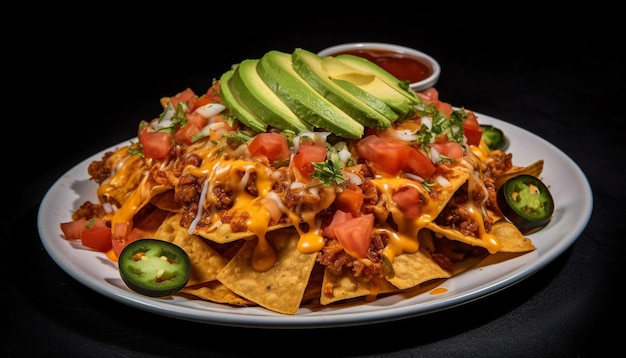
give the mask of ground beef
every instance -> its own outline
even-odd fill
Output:
[[[175,188],[175,198],[178,202],[185,203],[198,202],[200,195],[200,185],[197,178],[194,175],[187,174],[180,177],[178,185]]]
[[[221,217],[221,222],[225,224],[229,224],[233,232],[240,232],[247,231],[247,222],[250,218],[250,214],[246,211],[236,210],[238,211],[228,211],[224,213]]]
[[[216,200],[215,207],[219,210],[226,210],[232,206],[234,200],[233,195],[233,191],[229,188],[228,188],[223,185],[218,185],[214,187],[213,194]]]
[[[94,161],[89,164],[87,171],[92,180],[99,184],[103,183],[106,179],[110,177],[111,173],[111,168],[106,165],[107,160],[114,154],[111,150],[105,153],[100,161]]]
[[[93,218],[100,218],[104,217],[106,213],[101,204],[95,204],[86,200],[72,215],[72,219],[75,220],[84,219],[89,220]]]

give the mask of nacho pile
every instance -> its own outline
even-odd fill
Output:
[[[515,173],[530,172],[538,177],[544,165],[541,159],[527,167],[514,166],[512,153],[489,149],[475,132],[479,118],[468,109],[453,110],[449,104],[441,101],[435,88],[418,94],[419,101],[412,114],[386,128],[369,129],[361,139],[345,139],[333,133],[319,130],[296,132],[269,128],[266,132],[257,132],[240,123],[220,102],[219,81],[200,97],[188,89],[162,101],[165,113],[151,122],[142,122],[138,140],[105,155],[89,167],[90,177],[97,182],[99,203],[91,203],[75,213],[74,220],[95,215],[109,223],[116,249],[139,237],[153,237],[175,243],[188,252],[192,265],[192,277],[179,295],[236,306],[260,306],[276,313],[294,315],[301,306],[316,307],[350,300],[367,302],[380,296],[417,288],[425,283],[459,274],[486,257],[500,252],[523,253],[534,250],[533,242],[505,219],[496,204],[496,190],[504,178]],[[171,145],[165,153],[155,154],[148,150],[148,134],[169,133]],[[179,119],[162,124],[165,117]],[[207,111],[208,106],[218,107],[219,111]]]

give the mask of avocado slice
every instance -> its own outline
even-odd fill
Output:
[[[340,81],[345,81],[356,87],[370,94],[384,103],[396,113],[396,116],[402,119],[415,112],[415,109],[413,101],[381,79],[376,71],[368,72],[364,72],[349,65],[343,61],[331,56],[321,58],[324,65],[328,71],[331,79],[337,83]],[[343,83],[344,88],[349,89],[349,85]],[[371,105],[372,102],[363,101]]]
[[[397,78],[376,64],[364,58],[355,55],[347,54],[339,54],[341,55],[334,56],[334,58],[357,70],[367,73],[375,74],[379,78],[411,101],[415,104],[424,104],[417,94],[409,86],[408,81],[403,81]]]
[[[257,71],[259,75],[267,85],[291,110],[304,120],[314,126],[331,132],[341,137],[355,139],[361,138],[364,132],[364,126],[345,113],[317,92],[303,79],[295,71],[292,65],[292,58],[290,54],[275,50],[271,50],[261,57],[257,65]]]
[[[256,69],[259,59],[248,59],[243,61],[237,66],[231,80],[232,88],[234,92],[248,108],[252,112],[263,122],[278,129],[290,129],[297,133],[304,131],[312,130],[312,126],[301,119],[284,103],[278,97],[265,83],[258,74]]]
[[[346,80],[335,78],[330,78],[333,82],[360,100],[376,110],[394,122],[399,117],[397,113],[384,102],[377,97],[350,82]]]
[[[231,82],[235,69],[232,69],[222,74],[220,78],[220,95],[222,102],[240,122],[257,132],[265,132],[268,125],[259,120],[242,101],[239,100],[233,91]]]
[[[321,57],[309,51],[297,47],[292,54],[292,62],[294,70],[315,90],[360,123],[367,127],[383,129],[390,127],[392,121],[398,119],[394,112],[393,118],[388,118],[335,83],[330,79],[330,75],[323,64]]]

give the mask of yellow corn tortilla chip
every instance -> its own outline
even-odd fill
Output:
[[[245,299],[234,293],[220,282],[215,280],[203,284],[184,288],[180,291],[183,293],[189,294],[201,299],[213,302],[228,304],[239,306],[251,306],[256,305],[255,303]]]
[[[515,166],[505,173],[496,178],[496,189],[500,188],[507,180],[511,178],[522,174],[526,174],[538,177],[543,170],[544,161],[541,159],[536,161],[525,167]]]
[[[174,243],[182,248],[189,256],[191,264],[191,274],[187,286],[191,286],[197,284],[216,280],[218,273],[227,265],[227,260],[205,242],[204,239],[196,235],[188,234],[187,229],[180,225],[180,214],[170,214],[155,232],[155,238]]]
[[[512,224],[504,220],[500,220],[492,225],[491,234],[495,235],[500,242],[501,246],[498,252],[522,252],[531,251],[535,249],[534,245],[531,240],[523,236],[519,230]],[[436,233],[444,236],[449,239],[459,241],[474,246],[488,248],[488,245],[480,238],[464,235],[460,231],[443,227],[431,222],[426,227]]]
[[[208,229],[203,227],[196,228],[193,234],[195,234],[220,244],[232,242],[237,240],[253,238],[256,235],[250,231],[234,232],[229,224],[220,224],[216,229],[212,231],[208,231]],[[273,225],[268,227],[267,232],[271,232],[277,230],[294,226],[290,223],[279,223],[281,224]]]
[[[178,212],[180,209],[180,204],[176,201],[175,196],[175,190],[168,190],[157,194],[153,196],[150,202],[157,207],[163,210],[173,212]]]
[[[303,294],[301,305],[314,305],[319,304],[319,299],[321,294],[321,290],[324,276],[325,266],[316,263],[313,268],[307,285]]]
[[[298,232],[289,228],[268,233],[266,238],[276,251],[277,255],[276,263],[269,270],[261,272],[254,269],[252,265],[252,257],[254,249],[258,242],[258,238],[249,239],[218,275],[218,280],[235,293],[272,311],[287,314],[295,314],[299,308],[313,268],[315,264],[317,253],[304,254],[298,251],[297,245],[299,238]]]
[[[351,272],[337,274],[326,268],[324,274],[324,278],[322,284],[322,293],[320,297],[320,305],[327,305],[339,301],[368,296],[372,297],[381,294],[399,290],[390,283],[382,278],[375,282],[369,282],[361,277],[354,277]]]
[[[531,240],[523,235],[515,225],[505,220],[500,220],[492,225],[491,232],[493,234],[499,239],[502,245],[500,252],[523,252],[535,250],[535,247]]]
[[[394,274],[392,277],[387,277],[387,280],[399,289],[405,289],[414,287],[429,280],[441,278],[450,278],[452,274],[437,264],[426,250],[420,249],[414,253],[407,253],[397,256],[392,263]]]

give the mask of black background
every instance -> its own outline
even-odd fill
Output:
[[[386,6],[294,4],[288,5],[180,4],[132,10],[94,4],[88,8],[39,7],[12,14],[15,25],[4,24],[4,130],[2,214],[4,305],[2,356],[178,357],[231,356],[372,356],[383,357],[550,356],[575,357],[595,355],[619,349],[624,315],[624,186],[623,103],[625,72],[616,10],[598,7],[550,12],[527,3],[482,11],[445,5],[427,8],[419,4]],[[258,58],[271,49],[291,52],[296,46],[315,52],[338,43],[358,42],[392,42],[420,49],[439,60],[443,72],[437,86],[441,99],[509,122],[542,136],[572,158],[588,177],[594,196],[594,208],[588,227],[568,250],[536,274],[502,291],[449,310],[388,323],[343,328],[299,330],[235,328],[184,321],[139,310],[100,295],[71,278],[45,253],[35,222],[40,201],[57,178],[90,155],[134,136],[140,119],[151,119],[160,113],[159,97],[172,95],[190,86],[199,94],[233,64],[247,58]]]

